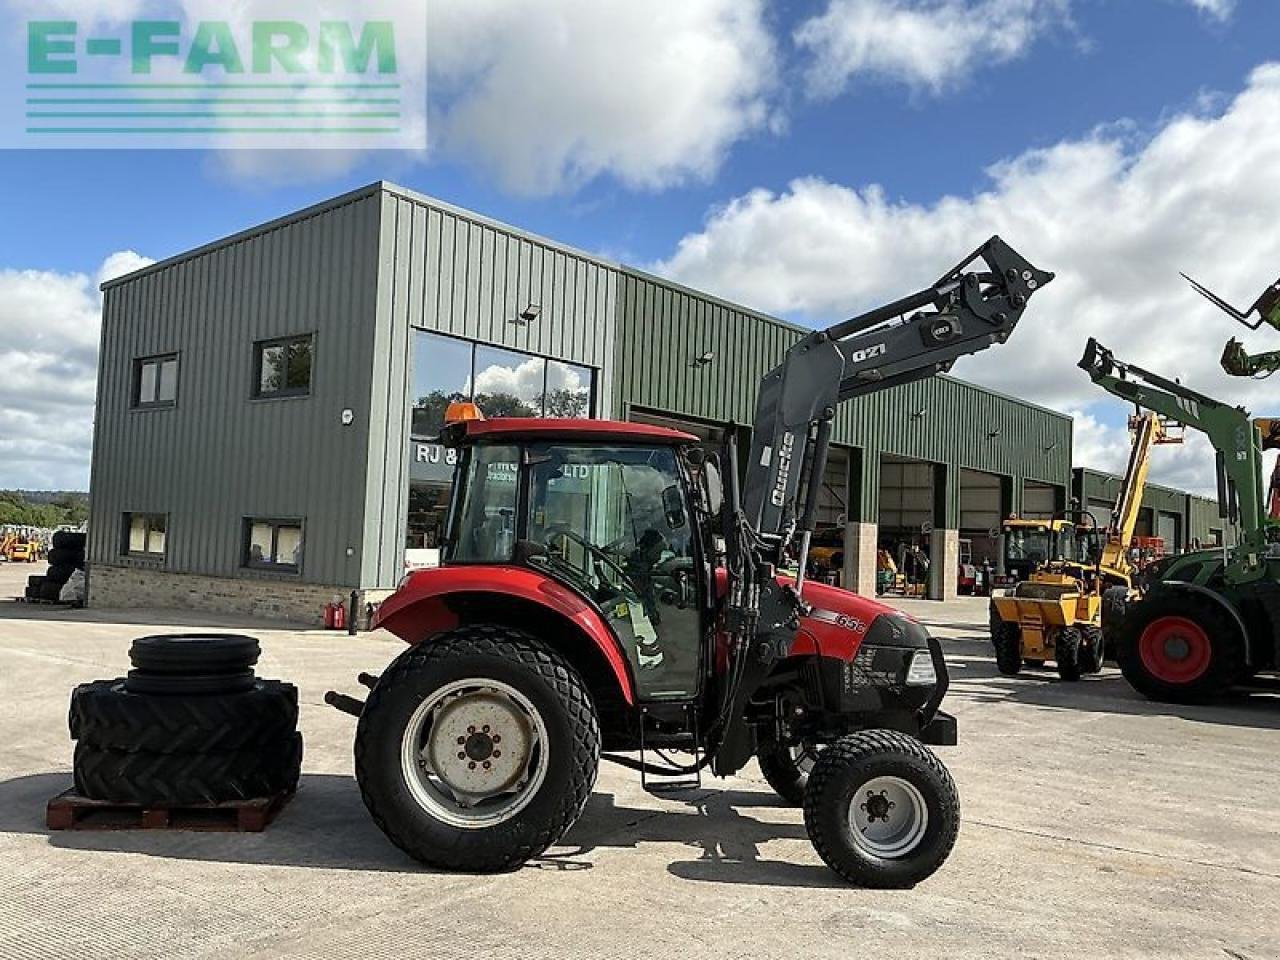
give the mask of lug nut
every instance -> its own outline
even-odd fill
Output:
[[[468,763],[468,769],[473,770],[476,768],[476,763],[473,761]]]
[[[493,757],[497,758],[501,757],[501,751],[495,749],[493,752]]]
[[[467,739],[463,736],[459,736],[456,741],[458,745],[464,745]]]
[[[473,734],[477,731],[474,725],[469,725],[467,729],[469,734]]]
[[[495,733],[492,737],[492,743],[497,744],[501,742],[501,736]]]
[[[487,760],[483,762],[483,768],[487,770],[491,768],[491,762]]]
[[[457,755],[458,759],[461,760],[465,760],[466,756],[465,752],[460,751]]]
[[[490,731],[490,726],[486,724],[482,728],[482,732],[487,733],[491,732]]]

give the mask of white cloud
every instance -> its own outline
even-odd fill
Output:
[[[836,95],[852,82],[864,77],[884,78],[937,94],[963,81],[978,68],[1007,62],[1024,56],[1035,42],[1051,28],[1067,23],[1069,0],[830,0],[824,12],[803,22],[795,34],[795,44],[812,59],[805,74],[809,94],[820,97]]]
[[[94,278],[82,273],[66,274],[48,271],[0,269],[0,388],[0,487],[87,489],[91,444],[101,306],[96,284],[152,262],[129,250],[109,255]]]
[[[1177,275],[1183,269],[1244,305],[1280,272],[1280,237],[1273,228],[1280,215],[1280,63],[1255,69],[1244,89],[1216,115],[1178,115],[1147,140],[1135,143],[1111,132],[1022,154],[992,168],[990,188],[974,195],[946,197],[929,206],[895,201],[873,187],[857,189],[812,178],[794,181],[783,193],[755,190],[712,212],[700,232],[685,237],[657,271],[685,283],[773,312],[830,322],[928,283],[989,235],[998,232],[1038,266],[1058,272],[1056,280],[1036,297],[1010,343],[960,363],[957,374],[1056,408],[1092,411],[1106,398],[1075,365],[1088,335],[1096,336],[1119,356],[1261,413],[1275,409],[1272,384],[1226,377],[1217,364],[1226,337],[1240,334],[1254,351],[1280,347],[1274,332],[1247,333],[1198,298]],[[1211,488],[1212,460],[1196,457],[1194,487]],[[1158,458],[1154,478],[1170,479]]]
[[[433,137],[451,155],[476,161],[513,191],[529,193],[560,191],[609,172],[627,186],[650,189],[712,175],[731,144],[768,124],[768,97],[775,73],[775,47],[764,22],[762,0],[500,0],[448,0],[432,4],[429,36]]]
[[[1230,19],[1234,12],[1237,0],[1185,0],[1192,6],[1200,12],[1213,19],[1223,21]]]

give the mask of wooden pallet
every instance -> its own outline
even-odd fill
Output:
[[[261,832],[273,821],[292,798],[295,791],[285,791],[269,797],[212,804],[196,804],[175,806],[117,803],[86,798],[69,789],[51,799],[46,807],[46,825],[51,830],[110,830],[151,829],[217,832]]]

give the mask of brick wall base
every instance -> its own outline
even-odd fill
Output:
[[[88,606],[98,608],[148,608],[194,610],[213,613],[238,614],[313,626],[323,626],[323,607],[338,597],[349,603],[350,588],[256,578],[222,578],[140,568],[93,564],[88,573]],[[365,603],[379,603],[394,591],[383,589],[358,591],[362,627]]]

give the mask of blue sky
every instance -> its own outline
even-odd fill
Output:
[[[1040,265],[1068,276],[1033,322],[1052,332],[1060,372],[1009,376],[1009,355],[960,367],[960,374],[1079,415],[1089,436],[1077,438],[1077,460],[1115,467],[1123,450],[1122,409],[1094,395],[1069,372],[1087,331],[1106,333],[1151,361],[1151,337],[1168,338],[1158,319],[1178,310],[1208,329],[1204,342],[1165,344],[1155,353],[1178,373],[1203,370],[1214,389],[1242,391],[1203,359],[1232,332],[1185,297],[1174,266],[1186,266],[1245,303],[1280,270],[1277,240],[1239,237],[1251,216],[1260,228],[1280,200],[1267,173],[1280,145],[1261,100],[1277,94],[1280,81],[1256,69],[1279,57],[1280,5],[1264,0],[833,0],[774,3],[685,0],[699,14],[672,14],[693,42],[693,62],[667,67],[617,3],[549,0],[541,7],[582,26],[613,60],[590,99],[558,113],[528,91],[433,52],[431,75],[446,93],[433,105],[430,156],[378,151],[351,158],[302,154],[285,160],[193,151],[9,151],[0,155],[0,280],[37,270],[17,301],[34,302],[62,282],[91,291],[105,258],[125,249],[156,260],[373,180],[389,179],[514,224],[803,321],[835,318],[924,281],[998,229]],[[11,392],[0,397],[10,415],[0,436],[0,485],[35,485],[42,476],[83,487],[88,459],[84,433],[54,443],[21,438],[59,410]],[[459,47],[478,43],[494,58],[538,58],[540,46],[518,15],[471,9],[451,2],[442,28]],[[526,67],[558,102],[571,100],[590,68],[549,57]],[[1171,482],[1205,484],[1196,447],[1155,472]],[[25,350],[15,331],[34,319],[0,303],[0,354]],[[1246,158],[1238,179],[1218,183],[1214,150]],[[708,117],[705,138],[670,121],[682,108]],[[838,32],[853,23],[874,25],[875,42],[864,49]],[[1090,197],[1109,197],[1117,219],[1082,212]],[[1213,216],[1224,211],[1212,230],[1160,229]],[[72,323],[92,323],[85,301],[67,304]],[[526,180],[520,155],[527,150],[539,176]],[[648,79],[662,97],[636,99]]]

